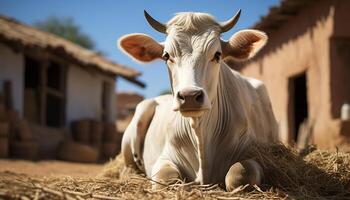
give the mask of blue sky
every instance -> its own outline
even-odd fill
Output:
[[[234,15],[238,9],[242,9],[242,14],[240,20],[235,28],[230,31],[223,34],[223,38],[227,39],[235,32],[241,29],[248,28],[257,22],[260,18],[268,12],[269,7],[278,4],[280,0],[203,0],[199,1],[191,0],[150,0],[146,1],[134,0],[121,1],[115,0],[12,0],[0,0],[0,13],[13,17],[24,23],[29,24],[45,19],[50,16],[65,17],[72,17],[76,23],[81,27],[82,31],[89,35],[95,41],[97,49],[106,53],[108,58],[119,63],[135,68],[143,73],[141,78],[147,85],[147,89],[142,89],[119,78],[117,88],[120,91],[135,91],[149,97],[157,96],[163,90],[169,88],[169,83],[168,76],[165,65],[162,61],[158,61],[147,64],[140,64],[135,62],[121,52],[116,46],[116,42],[118,38],[125,34],[137,32],[149,34],[159,41],[163,41],[165,36],[153,30],[146,22],[143,15],[144,8],[155,18],[162,22],[169,20],[175,13],[189,11],[206,12],[215,16],[218,21],[222,21],[226,20]]]

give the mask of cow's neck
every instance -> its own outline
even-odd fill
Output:
[[[205,143],[202,124],[200,118],[190,118],[191,131],[195,134],[196,141],[197,147],[197,151],[198,155],[197,156],[199,160],[199,164],[198,168],[196,181],[202,184],[206,183],[206,181],[207,173],[206,175],[207,169],[206,171],[207,167],[205,157]]]
[[[227,157],[219,159],[220,156],[226,156],[224,155],[214,155],[218,148],[224,148],[219,146],[223,140],[230,140],[237,141],[237,144],[232,144],[234,149],[244,149],[242,148],[236,148],[247,140],[241,138],[241,135],[237,134],[229,135],[231,132],[244,130],[245,125],[240,121],[244,120],[244,116],[240,116],[245,112],[238,109],[243,109],[240,100],[240,92],[236,85],[239,80],[236,80],[232,73],[225,64],[222,64],[219,78],[216,97],[212,103],[212,109],[201,117],[199,118],[189,118],[192,132],[195,135],[199,162],[196,181],[202,184],[210,182],[210,173],[213,173],[215,163],[213,159],[223,160],[224,163],[238,158]],[[237,150],[237,152],[232,152],[232,156],[239,156],[242,150]],[[234,126],[236,125],[240,126],[242,124],[242,128]],[[231,102],[235,99],[235,105]],[[231,138],[236,137],[238,138]]]

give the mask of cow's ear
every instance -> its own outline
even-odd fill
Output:
[[[127,54],[138,61],[145,62],[150,62],[156,59],[161,58],[162,58],[163,49],[163,45],[154,40],[153,38],[149,36],[144,34],[135,33],[133,34],[129,34],[122,37],[118,40],[118,45],[120,49],[121,49]]]
[[[251,30],[247,29],[249,30],[243,30],[236,33],[228,40],[230,41],[221,41],[222,50],[224,58],[225,57],[230,56],[236,60],[241,61],[247,60],[248,59],[252,57],[265,45],[268,39],[267,35],[263,32],[255,30]]]

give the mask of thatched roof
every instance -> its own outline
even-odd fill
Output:
[[[265,16],[261,17],[261,20],[256,23],[252,28],[260,30],[264,31],[268,33],[277,30],[286,22],[298,14],[299,11],[303,8],[320,0],[281,0],[280,4],[276,6],[271,7],[268,14]]]
[[[53,34],[33,28],[33,27],[23,24],[11,18],[1,15],[0,16],[0,42],[4,43],[17,50],[19,49],[34,50],[42,50],[56,55],[80,66],[88,68],[92,68],[105,73],[113,75],[118,75],[144,88],[145,84],[135,79],[142,74],[134,69],[115,63],[92,51],[84,48],[69,41]]]

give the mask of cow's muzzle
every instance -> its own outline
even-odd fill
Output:
[[[209,109],[209,108],[206,104],[208,98],[203,89],[189,87],[191,88],[185,88],[177,92],[176,97],[175,95],[176,101],[176,103],[174,107],[174,111],[180,111],[183,115],[187,116],[198,115],[200,112],[202,115],[202,112]]]

